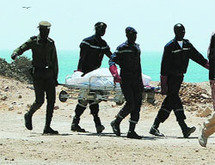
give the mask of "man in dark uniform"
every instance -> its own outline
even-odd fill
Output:
[[[101,38],[105,33],[107,25],[103,22],[99,22],[95,24],[95,34],[83,40],[80,45],[80,57],[77,70],[83,72],[83,76],[88,73],[94,70],[99,68],[101,65],[104,54],[110,57],[112,53],[111,52],[109,47],[106,42],[106,41]],[[79,100],[75,110],[75,115],[73,118],[71,129],[73,131],[81,132],[85,132],[85,129],[81,128],[79,125],[80,117],[83,113],[86,108],[87,104],[89,104],[90,111],[93,116],[97,133],[101,133],[105,128],[101,123],[100,119],[98,115],[99,110],[99,106],[98,102],[91,101],[85,100],[87,101]]]
[[[114,78],[115,83],[116,82],[120,82],[122,92],[124,95],[126,102],[124,106],[119,112],[116,117],[116,119],[111,122],[111,124],[113,131],[117,136],[121,136],[120,128],[120,124],[123,119],[128,115],[130,114],[130,123],[129,130],[127,136],[128,138],[141,139],[142,137],[138,135],[135,131],[135,127],[139,119],[139,114],[141,106],[142,101],[142,97],[143,87],[141,65],[140,54],[140,50],[139,45],[135,43],[137,35],[137,31],[133,28],[131,27],[127,27],[125,31],[126,33],[127,41],[122,44],[118,46],[115,52],[111,57],[109,62],[110,68],[110,70]],[[117,68],[115,64],[119,65],[121,69],[120,76],[118,75]]]
[[[33,84],[35,92],[35,97],[36,97],[35,101],[30,108],[30,109],[24,116],[25,121],[25,125],[27,129],[31,130],[33,129],[32,124],[32,117],[34,113],[41,107],[44,102],[44,97],[46,93],[47,102],[46,117],[46,121],[44,130],[43,134],[58,134],[58,131],[53,130],[50,126],[52,118],[56,95],[55,88],[58,84],[57,80],[58,74],[58,63],[56,50],[54,42],[51,38],[48,37],[50,30],[51,24],[46,21],[41,21],[39,24],[39,35],[31,37],[29,40],[15,50],[11,56],[14,61],[17,57],[27,50],[32,49],[32,63],[33,67],[32,68]]]
[[[188,127],[185,122],[186,118],[181,100],[179,96],[179,92],[181,85],[183,81],[184,75],[186,73],[189,61],[191,59],[206,68],[209,68],[208,62],[193,46],[187,39],[183,39],[185,34],[185,27],[179,23],[174,26],[175,38],[168,43],[164,48],[164,51],[161,64],[161,93],[167,95],[163,102],[161,107],[155,119],[154,123],[151,128],[149,133],[158,136],[165,136],[159,132],[158,128],[160,123],[165,121],[169,116],[171,111],[173,110],[175,114],[177,122],[181,128],[184,138],[189,138],[190,134],[194,132],[196,128],[194,127]]]

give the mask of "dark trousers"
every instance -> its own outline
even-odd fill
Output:
[[[47,103],[46,114],[46,125],[49,126],[50,126],[51,120],[53,115],[53,111],[56,97],[55,82],[55,81],[51,73],[53,73],[52,72],[48,70],[44,70],[46,71],[40,72],[37,71],[33,76],[33,83],[35,94],[35,101],[32,105],[30,109],[29,114],[31,115],[42,106],[44,102],[45,94],[46,94]]]
[[[168,76],[168,81],[167,79],[168,87],[168,92],[166,98],[165,98],[159,111],[157,117],[161,122],[164,122],[169,116],[171,111],[173,110],[175,114],[177,121],[180,121],[186,119],[186,115],[185,117],[183,106],[181,100],[179,96],[179,92],[181,85],[183,81],[183,76]]]
[[[131,80],[125,81],[124,79],[121,84],[121,88],[122,92],[124,95],[126,102],[124,106],[117,115],[121,117],[121,118],[125,118],[126,116],[130,114],[130,122],[135,123],[137,123],[139,120],[139,114],[142,102],[142,96],[143,86],[142,81],[135,80]]]
[[[90,111],[92,115],[94,114],[98,114],[99,110],[99,104],[94,102],[95,101],[91,101],[85,100],[87,101],[79,100],[78,101],[78,105],[76,107],[75,112],[78,117],[80,117],[86,108],[87,105],[89,104]]]
[[[75,115],[73,119],[72,125],[78,125],[80,120],[80,116],[82,115],[85,110],[87,105],[89,104],[90,111],[93,116],[96,128],[97,126],[101,126],[101,121],[99,117],[98,118],[99,108],[99,104],[97,102],[89,100],[88,102],[88,100],[84,101],[82,100],[78,100],[78,103],[75,110]]]

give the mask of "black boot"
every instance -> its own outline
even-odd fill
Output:
[[[59,134],[58,131],[53,130],[50,126],[46,126],[44,129],[43,134]]]
[[[86,107],[82,105],[80,99],[79,102],[78,100],[79,104],[77,104],[75,111],[75,117],[74,115],[71,127],[71,131],[80,132],[86,132],[85,129],[81,128],[79,125],[80,117],[83,113],[86,108]]]
[[[127,135],[127,138],[138,139],[142,139],[142,136],[140,136],[134,131],[131,132],[130,130]]]
[[[191,134],[191,133],[195,132],[196,128],[197,127],[187,127],[186,129],[182,131],[184,138],[188,138]]]
[[[188,138],[191,134],[192,133],[197,129],[194,127],[188,127],[185,122],[184,120],[179,120],[178,122],[181,128],[184,138]]]
[[[51,124],[53,114],[54,104],[49,104],[49,102],[47,106],[46,117],[46,121],[43,133],[46,134],[58,134],[58,131],[53,130],[50,126]]]
[[[93,114],[95,124],[96,130],[98,134],[101,133],[102,133],[102,132],[105,128],[101,123],[101,121],[99,117],[98,118],[98,114]]]
[[[115,136],[120,136],[121,135],[120,128],[120,124],[123,119],[124,118],[119,115],[119,114],[115,117],[117,118],[110,123],[110,124],[114,133],[115,134],[117,135]]]
[[[127,136],[127,138],[138,139],[142,139],[142,136],[140,136],[134,131],[136,126],[136,123],[138,122],[132,121],[130,120],[129,130]]]
[[[158,117],[156,117],[154,122],[149,132],[151,134],[157,136],[164,136],[164,134],[160,133],[158,129],[159,125],[160,125],[160,121]]]
[[[28,130],[32,130],[33,129],[32,124],[32,115],[27,112],[24,116],[25,122],[25,126]]]
[[[160,133],[158,129],[157,127],[157,129],[152,126],[149,133],[156,136],[160,136],[163,137],[164,135],[165,134]]]
[[[37,110],[41,107],[42,104],[37,104],[39,103],[34,102],[31,106],[29,111],[24,115],[25,125],[25,126],[28,130],[32,130],[33,129],[32,122],[32,117],[33,115],[36,111]]]
[[[118,125],[114,119],[110,124],[115,135],[116,133],[116,136],[120,136],[121,135],[119,123]]]
[[[71,131],[80,132],[86,132],[85,129],[81,128],[79,125],[80,118],[79,118],[75,116],[74,115],[73,121],[71,127]]]

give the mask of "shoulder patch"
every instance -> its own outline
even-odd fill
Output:
[[[30,37],[31,40],[33,40],[37,38],[37,36],[34,36]]]

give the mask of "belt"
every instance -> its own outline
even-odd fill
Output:
[[[48,69],[51,67],[47,66],[44,66],[46,67],[33,67],[37,70],[41,70]]]

